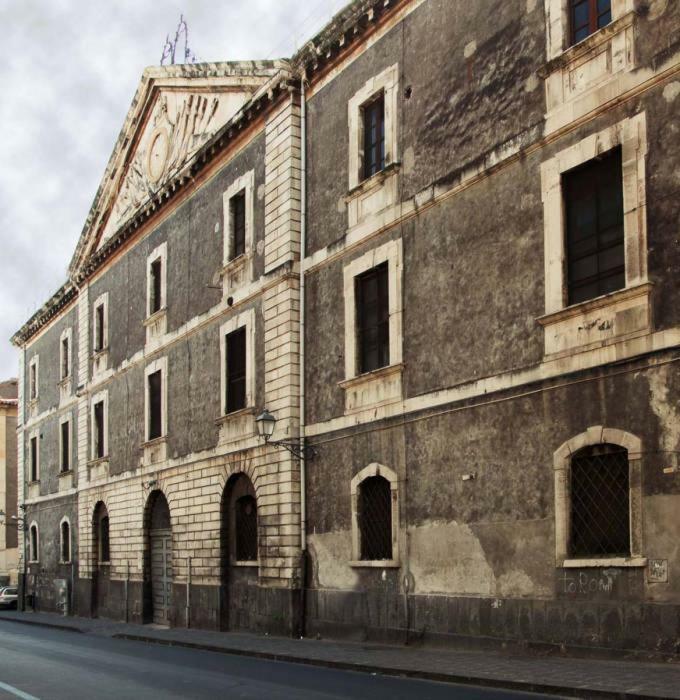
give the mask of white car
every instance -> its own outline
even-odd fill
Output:
[[[0,608],[17,608],[17,587],[5,587],[0,590]]]

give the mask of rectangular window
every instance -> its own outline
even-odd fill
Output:
[[[364,143],[363,166],[363,178],[367,179],[384,169],[385,165],[385,123],[384,94],[380,96],[362,107]]]
[[[70,470],[70,425],[69,421],[61,422],[61,471],[66,472]]]
[[[30,440],[30,481],[34,482],[38,481],[39,476],[38,465],[38,438],[33,436]]]
[[[235,259],[245,253],[246,223],[246,195],[245,190],[243,190],[232,197],[229,202],[233,244],[231,248],[231,252],[230,259]]]
[[[37,387],[38,383],[37,370],[37,365],[34,361],[29,368],[29,391],[30,399],[33,400],[37,398]]]
[[[69,336],[62,337],[61,346],[61,378],[64,379],[68,378],[70,374],[70,357]]]
[[[104,304],[101,304],[95,308],[95,329],[94,348],[95,352],[99,352],[103,350],[105,346],[105,309]]]
[[[93,409],[94,421],[94,459],[102,459],[105,455],[105,426],[104,422],[105,418],[104,413],[104,401],[100,401],[95,404]]]
[[[242,327],[226,335],[226,414],[246,408],[246,328]]]
[[[357,357],[359,374],[369,372],[389,365],[390,360],[389,349],[389,304],[388,281],[388,263],[384,263],[357,277],[355,281],[356,312],[357,326]]]
[[[160,369],[148,375],[149,432],[148,439],[152,440],[162,436],[162,373]]]
[[[575,304],[625,287],[625,266],[622,167],[621,149],[617,148],[602,158],[593,160],[563,176],[563,189],[565,201],[568,304]]]
[[[149,316],[161,310],[162,306],[162,261],[160,257],[151,263],[150,268],[150,287],[149,291],[150,295],[149,304]]]
[[[571,43],[576,44],[608,24],[612,22],[611,4],[611,0],[569,0],[570,10]]]

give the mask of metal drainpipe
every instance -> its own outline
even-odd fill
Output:
[[[306,132],[307,128],[306,113],[305,78],[304,74],[301,78],[301,223],[300,266],[300,338],[299,342],[300,352],[300,374],[299,419],[300,449],[301,453],[300,464],[301,499],[300,514],[301,542],[301,561],[300,574],[301,580],[300,619],[301,623],[299,632],[300,636],[304,636],[306,632],[306,589],[307,567],[306,506],[306,463],[304,454],[305,444],[305,275],[304,262],[306,254],[306,196],[307,188],[306,179],[307,175],[306,160]]]

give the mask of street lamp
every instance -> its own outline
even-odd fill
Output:
[[[311,446],[306,444],[304,438],[300,440],[288,440],[272,441],[271,438],[274,432],[277,420],[275,416],[266,409],[256,418],[256,426],[259,437],[263,439],[266,444],[285,449],[297,458],[310,459],[317,455],[317,451]]]

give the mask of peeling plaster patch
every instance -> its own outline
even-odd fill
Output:
[[[527,0],[526,6],[527,12],[528,13],[530,13],[534,11],[537,5],[537,0]]]
[[[345,201],[344,197],[340,197],[337,201],[336,210],[337,208],[338,213],[343,213],[346,211],[347,205]]]
[[[408,175],[412,174],[415,168],[415,152],[413,147],[409,146],[405,151],[403,157],[403,170],[404,174]]]
[[[650,400],[651,407],[656,416],[660,419],[663,445],[664,449],[672,452],[680,448],[680,408],[670,402],[668,397],[669,391],[668,385],[670,366],[658,368],[658,371],[650,375],[649,383],[651,395]]]
[[[650,0],[649,5],[647,16],[648,20],[654,20],[664,14],[668,8],[668,0]]]
[[[478,539],[467,525],[453,522],[431,521],[421,526],[409,529],[411,540],[410,570],[415,582],[415,593],[441,593],[487,595],[495,595],[495,577],[487,561],[482,547]]]
[[[467,44],[464,48],[464,56],[466,59],[471,57],[475,53],[477,48],[477,44],[475,39]]]
[[[351,531],[341,531],[329,533],[308,535],[308,545],[312,552],[312,560],[317,564],[315,573],[319,587],[326,588],[353,589],[358,584],[358,575],[348,564],[352,557],[351,544]]]
[[[536,587],[531,578],[524,572],[520,570],[513,570],[500,576],[497,581],[497,595],[503,597],[535,595]]]
[[[680,94],[680,82],[677,81],[667,84],[663,91],[663,96],[666,101],[670,103],[674,101]]]
[[[257,194],[256,194],[258,201],[263,201],[265,196],[265,184],[262,184],[258,186],[257,190]]]
[[[540,82],[538,76],[534,73],[532,73],[525,82],[524,88],[526,92],[532,92],[538,87]]]

